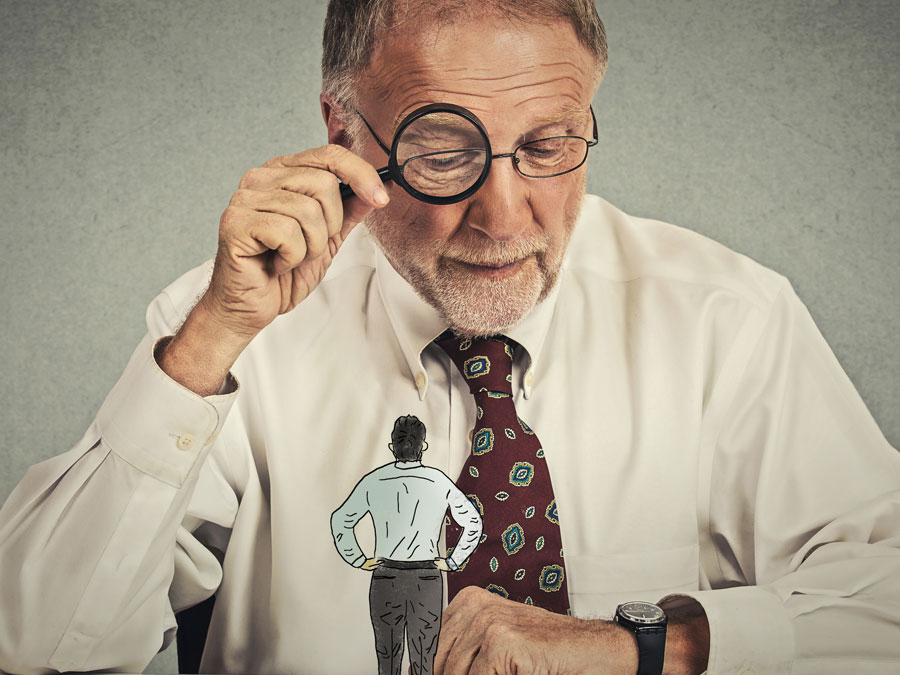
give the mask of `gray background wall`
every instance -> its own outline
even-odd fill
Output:
[[[214,254],[218,218],[243,172],[269,158],[325,142],[318,109],[320,33],[325,1],[227,2],[124,1],[60,2],[0,0],[0,234],[2,298],[0,501],[4,500],[29,465],[65,450],[80,437],[144,331],[143,308],[171,279]],[[897,113],[900,96],[900,4],[892,2],[681,0],[602,0],[597,4],[608,31],[611,66],[595,101],[601,139],[590,160],[589,187],[625,210],[691,227],[789,276],[884,432],[896,447],[900,441],[900,367],[895,340],[900,330],[900,229],[900,161]],[[152,662],[150,672],[175,672],[172,648]]]

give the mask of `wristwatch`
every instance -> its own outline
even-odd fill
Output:
[[[615,622],[633,631],[637,641],[639,656],[639,662],[637,675],[662,675],[665,650],[667,618],[665,612],[657,605],[641,601],[632,601],[618,605],[614,619]]]

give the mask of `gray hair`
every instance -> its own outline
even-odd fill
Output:
[[[443,23],[451,23],[457,15],[472,13],[472,0],[430,0],[426,2],[411,0],[329,0],[323,33],[322,84],[323,92],[335,105],[356,107],[357,101],[357,88],[360,77],[368,65],[375,43],[389,31],[427,11],[434,20]],[[481,0],[475,3],[480,11],[492,11],[509,20],[522,22],[564,19],[570,22],[579,40],[594,56],[597,63],[595,85],[601,82],[607,63],[607,46],[604,26],[597,13],[594,0]]]

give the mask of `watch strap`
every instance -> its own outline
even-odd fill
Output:
[[[666,625],[656,627],[649,627],[635,628],[634,633],[637,641],[639,656],[638,675],[661,675],[663,671],[666,637]]]

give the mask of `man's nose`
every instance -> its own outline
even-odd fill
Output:
[[[495,241],[513,241],[527,229],[533,218],[530,202],[530,181],[516,171],[510,157],[502,157],[492,162],[489,174],[485,182],[471,199],[468,216],[466,222],[468,226],[483,233]]]

